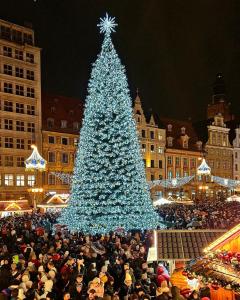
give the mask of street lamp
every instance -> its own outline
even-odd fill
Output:
[[[34,209],[36,209],[36,194],[44,192],[42,191],[44,190],[40,187],[38,187],[36,186],[38,182],[37,177],[40,171],[41,172],[42,172],[46,170],[46,165],[47,163],[45,159],[40,155],[36,146],[35,145],[31,145],[32,150],[33,149],[32,153],[29,158],[28,157],[25,161],[25,171],[27,171],[34,172],[35,176],[35,181],[31,189],[28,190],[33,193],[33,201]]]

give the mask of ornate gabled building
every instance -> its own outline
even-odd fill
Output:
[[[217,116],[216,114],[208,127],[208,140],[205,146],[206,155],[206,159],[212,171],[212,175],[227,178],[232,178],[233,174],[233,148],[229,141],[229,133],[230,129],[226,125],[224,122],[224,118],[220,112]]]
[[[73,172],[75,154],[79,138],[79,133],[81,125],[83,112],[83,104],[81,100],[62,96],[43,94],[42,99],[42,121],[43,127],[42,131],[43,147],[43,156],[47,162],[47,169],[43,176],[43,184],[44,194],[53,193],[64,194],[69,193],[69,180],[61,179],[53,174],[57,172],[69,174]]]
[[[240,127],[238,126],[239,127],[235,129],[235,133],[236,135],[234,140],[233,141],[233,179],[238,180],[240,180]]]
[[[191,122],[171,119],[162,118],[161,121],[165,126],[166,130],[166,141],[165,162],[165,166],[166,178],[170,179],[195,175],[197,171],[197,168],[201,161],[203,148],[202,141],[199,140]]]
[[[147,120],[144,113],[139,95],[137,95],[134,104],[134,116],[136,121],[139,138],[143,159],[145,164],[146,172],[146,177],[148,181],[150,181],[165,178],[165,155],[164,157],[166,139],[165,138],[165,129],[160,128],[156,122],[156,116],[155,119],[152,113]]]

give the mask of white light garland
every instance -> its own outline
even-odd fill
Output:
[[[51,172],[49,173],[55,176],[60,179],[63,183],[70,185],[71,185],[72,179],[72,175],[71,173],[59,172]]]
[[[189,176],[178,178],[167,179],[161,180],[149,181],[148,183],[150,188],[157,186],[162,186],[160,187],[175,189],[173,188],[178,188],[190,182],[195,176],[196,175],[191,175],[193,176]]]
[[[240,181],[238,180],[229,179],[216,176],[212,176],[212,180],[216,183],[227,188],[232,189],[236,189],[239,185],[240,187]]]

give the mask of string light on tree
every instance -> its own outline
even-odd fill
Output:
[[[157,186],[161,186],[162,187],[171,189],[178,188],[190,182],[195,176],[193,175],[191,176],[189,176],[177,178],[168,179],[160,180],[150,181],[149,184],[150,188]]]
[[[58,222],[67,225],[70,230],[79,231],[90,234],[104,234],[122,227],[126,231],[134,229],[147,229],[156,228],[159,224],[158,214],[154,209],[151,201],[149,189],[146,181],[143,161],[141,155],[137,132],[136,124],[133,116],[132,105],[124,66],[122,65],[111,39],[111,32],[115,31],[116,24],[114,18],[107,16],[101,19],[99,24],[100,32],[104,34],[104,38],[101,51],[93,65],[91,76],[89,83],[83,121],[73,175],[69,206],[63,210]]]

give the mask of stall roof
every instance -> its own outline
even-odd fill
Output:
[[[198,257],[203,255],[203,251],[205,247],[206,247],[224,233],[227,231],[219,229],[220,230],[159,230],[157,233],[157,252],[158,260],[190,260]]]

